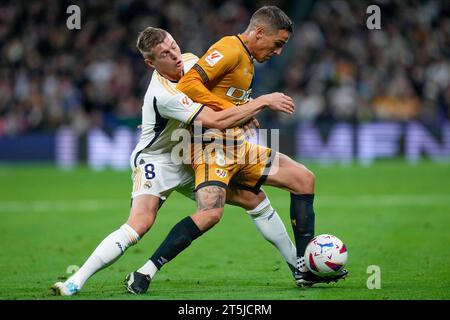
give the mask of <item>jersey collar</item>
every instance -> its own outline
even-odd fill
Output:
[[[168,81],[172,83],[177,83],[180,81],[177,81],[171,80],[167,78],[162,75],[157,71],[155,69],[154,73],[155,72],[160,76]],[[185,72],[183,69],[183,75],[181,76],[184,76]]]
[[[242,45],[245,49],[250,58],[251,59],[253,60],[254,59],[252,55],[247,47],[244,42],[241,34],[237,34],[239,35],[234,35],[238,38]]]

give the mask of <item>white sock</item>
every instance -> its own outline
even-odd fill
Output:
[[[292,242],[280,217],[271,205],[267,197],[254,209],[247,212],[252,219],[255,225],[264,238],[274,245],[290,266],[295,267],[296,265],[296,248]]]
[[[142,266],[142,267],[137,270],[137,272],[147,275],[149,275],[153,280],[153,278],[158,271],[158,269],[150,259]]]
[[[124,224],[117,230],[108,235],[97,247],[78,271],[65,282],[74,282],[80,289],[89,278],[95,273],[111,264],[115,261],[125,252],[128,247],[137,243],[140,238],[136,231],[127,224]]]

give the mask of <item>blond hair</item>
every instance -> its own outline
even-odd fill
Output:
[[[136,46],[139,50],[145,59],[155,59],[152,53],[152,49],[159,44],[163,42],[166,37],[168,33],[164,30],[159,28],[152,27],[148,27],[140,32],[138,36]]]

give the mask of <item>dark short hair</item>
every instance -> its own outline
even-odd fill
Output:
[[[139,50],[145,59],[155,59],[152,53],[152,49],[159,44],[163,42],[167,35],[167,31],[159,28],[152,27],[148,27],[140,32],[138,36],[136,46]]]
[[[248,29],[253,29],[253,28],[262,24],[267,26],[274,30],[286,30],[291,33],[293,32],[293,24],[290,18],[279,8],[275,6],[263,6],[254,13],[251,18],[249,24]]]

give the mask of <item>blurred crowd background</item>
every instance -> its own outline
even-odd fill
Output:
[[[264,4],[274,4],[285,10],[294,22],[295,30],[282,55],[265,64],[256,66],[254,94],[258,95],[272,91],[284,91],[296,100],[296,112],[292,118],[267,113],[261,115],[260,121],[264,127],[293,127],[304,124],[332,124],[338,121],[356,123],[381,120],[409,121],[416,120],[435,128],[450,118],[450,6],[448,0],[421,1],[417,0],[390,1],[340,0],[267,1],[159,0],[146,1],[134,0],[41,1],[2,1],[0,7],[0,137],[39,131],[52,131],[63,126],[70,126],[81,136],[94,127],[111,129],[121,125],[136,127],[140,122],[142,102],[151,74],[135,47],[137,33],[149,25],[166,29],[174,36],[183,51],[201,56],[211,44],[223,36],[243,32],[253,12]],[[367,6],[374,3],[381,8],[381,30],[367,30]],[[68,30],[66,7],[77,4],[81,10],[81,30]]]

